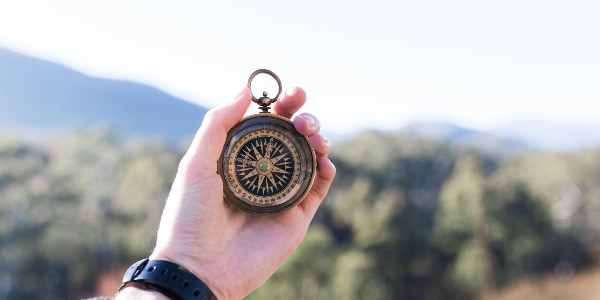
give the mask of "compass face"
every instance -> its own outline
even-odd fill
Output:
[[[246,118],[239,123],[229,132],[227,141],[218,168],[224,182],[224,190],[225,198],[235,206],[244,211],[257,214],[266,213],[280,213],[294,206],[302,200],[312,185],[316,166],[314,153],[306,137],[299,134],[289,120],[272,114],[261,114]]]

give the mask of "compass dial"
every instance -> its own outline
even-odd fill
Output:
[[[244,211],[252,213],[280,213],[294,206],[302,200],[310,188],[312,184],[316,167],[314,152],[306,137],[298,133],[290,121],[282,117],[268,113],[248,117],[236,125],[230,132],[218,168],[224,182],[224,190],[225,198],[235,206]]]

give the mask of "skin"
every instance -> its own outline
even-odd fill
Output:
[[[272,216],[256,216],[243,213],[224,201],[222,180],[217,173],[217,161],[223,148],[227,133],[243,116],[251,102],[251,92],[245,87],[232,101],[208,112],[188,151],[180,163],[178,171],[164,209],[158,232],[157,243],[150,259],[171,261],[184,267],[206,283],[219,299],[241,299],[264,283],[300,244],[316,211],[326,195],[335,174],[335,167],[327,157],[331,144],[320,132],[320,123],[316,117],[306,113],[296,116],[292,122],[299,132],[308,137],[316,152],[318,168],[314,183],[309,193],[301,203],[283,214]],[[274,105],[273,112],[288,118],[292,117],[306,101],[306,93],[301,88],[295,87],[287,90]],[[156,291],[141,290],[127,286],[116,299],[168,299]]]

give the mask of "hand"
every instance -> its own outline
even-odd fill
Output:
[[[154,260],[167,260],[183,266],[204,281],[219,299],[241,299],[266,281],[300,244],[317,209],[326,195],[335,174],[335,167],[327,157],[331,145],[324,136],[318,133],[320,128],[319,120],[309,114],[301,114],[292,121],[299,132],[308,137],[316,152],[318,168],[314,183],[309,193],[299,205],[282,214],[273,216],[254,216],[239,211],[223,199],[223,187],[221,177],[216,173],[218,159],[223,148],[227,133],[243,116],[251,101],[250,91],[245,87],[234,101],[208,112],[188,151],[181,162],[161,219],[156,247],[150,258]],[[291,88],[276,102],[273,109],[275,113],[290,118],[306,101],[306,93],[301,88]]]

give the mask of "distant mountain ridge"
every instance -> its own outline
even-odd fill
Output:
[[[37,132],[44,134],[60,132],[73,127],[87,127],[100,123],[113,127],[125,137],[153,138],[173,142],[191,138],[201,123],[207,109],[175,97],[151,86],[128,81],[95,78],[55,63],[27,56],[0,48],[0,129],[21,133],[31,134]]]
[[[524,121],[512,122],[497,128],[489,132],[488,134],[511,141],[535,150],[569,152],[585,149],[600,149],[600,126],[596,126],[579,124],[557,124],[541,121],[528,120],[530,121]]]
[[[522,121],[509,123],[489,131],[478,131],[464,128],[448,123],[429,123],[415,122],[395,132],[395,134],[430,140],[465,147],[477,149],[485,152],[497,154],[513,154],[525,150],[564,152],[571,152],[586,149],[600,149],[600,126],[582,125],[566,125],[556,124],[540,121]]]
[[[0,48],[0,130],[40,138],[53,134],[60,134],[69,128],[106,124],[112,127],[125,138],[151,138],[171,142],[177,142],[191,138],[199,127],[207,109],[170,95],[154,87],[129,81],[95,78],[55,63],[31,57]],[[526,150],[570,152],[588,148],[600,148],[600,127],[584,125],[563,125],[532,121],[510,123],[490,131],[478,131],[464,128],[448,123],[431,123],[415,122],[390,134],[430,140],[462,147],[472,148],[495,154],[510,154]],[[325,134],[338,141],[351,139],[353,135],[342,137],[324,128]]]
[[[413,137],[414,138],[430,140],[442,143],[468,148],[476,149],[488,153],[500,155],[506,155],[515,154],[527,148],[525,146],[510,140],[504,138],[491,135],[487,133],[464,128],[448,123],[431,123],[415,122],[395,132],[396,135]]]

